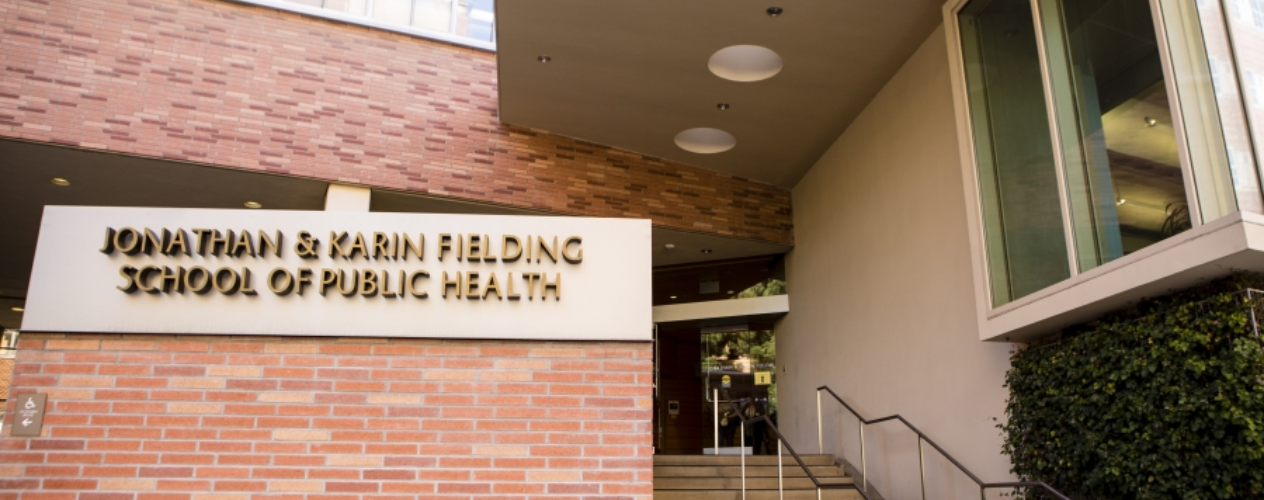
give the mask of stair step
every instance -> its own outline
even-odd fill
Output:
[[[729,490],[741,488],[741,477],[654,477],[654,490]],[[753,477],[747,476],[746,486],[747,490],[777,490],[778,481],[777,477]],[[815,486],[808,477],[784,477],[783,482],[783,490],[815,490]],[[849,477],[828,476],[824,477],[817,477],[822,483],[839,484],[853,484],[853,479]]]
[[[652,469],[655,477],[740,477],[742,473],[742,468],[738,466],[656,466]],[[751,466],[747,465],[746,470],[747,477],[777,477],[777,466]],[[843,472],[836,466],[810,466],[812,473],[818,477],[829,476],[844,476]],[[782,475],[789,477],[806,477],[804,470],[796,464],[783,464]]]
[[[653,461],[655,466],[735,466],[740,464],[742,456],[688,455],[655,455]],[[807,465],[834,465],[834,457],[830,455],[814,455],[799,455]],[[777,456],[761,455],[745,456],[747,465],[759,465],[776,466]],[[784,465],[798,465],[792,456],[786,455],[781,458]]]
[[[709,491],[687,490],[655,490],[653,494],[654,500],[742,500],[742,492],[738,490],[715,490]],[[821,500],[853,500],[862,498],[859,493],[851,489],[827,489],[821,491]],[[779,500],[780,496],[776,489],[768,490],[748,490],[746,492],[746,500]],[[817,500],[817,490],[788,490],[784,491],[784,500]]]

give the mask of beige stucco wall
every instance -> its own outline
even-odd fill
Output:
[[[945,37],[942,27],[933,33],[795,188],[793,194],[796,247],[787,260],[791,311],[777,329],[781,425],[799,451],[816,452],[815,387],[827,383],[869,418],[898,413],[910,420],[986,481],[1011,479],[996,419],[1003,419],[1006,390],[1003,385],[1011,345],[979,342],[976,324],[970,251]],[[919,498],[916,437],[894,423],[872,427],[866,437],[869,476],[886,498]],[[836,404],[826,401],[826,451],[843,454],[854,464],[860,465],[855,420],[843,420]],[[931,498],[980,498],[968,479],[928,452]]]

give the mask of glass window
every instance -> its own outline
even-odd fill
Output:
[[[452,0],[416,0],[412,21],[413,26],[436,31],[451,32],[453,19],[452,14]]]
[[[457,20],[456,33],[465,36],[476,39],[488,41],[494,41],[495,36],[494,23],[494,5],[493,0],[460,0],[460,10]]]
[[[999,306],[1068,278],[1070,272],[1058,177],[1049,125],[1040,58],[1030,2],[1026,0],[975,1],[965,6],[959,16],[983,219],[992,305]]]
[[[372,18],[392,24],[403,25],[409,25],[412,13],[413,0],[375,0],[373,4]]]
[[[403,28],[417,28],[424,31],[417,33],[425,37],[425,32],[445,33],[480,42],[495,42],[494,0],[285,0],[290,3],[321,8],[330,11],[360,16]],[[346,21],[345,17],[337,18]]]
[[[1066,177],[1079,269],[1084,272],[1192,227],[1167,84],[1149,0],[1045,0],[1040,2]]]
[[[324,8],[336,11],[359,15],[365,15],[368,0],[324,0]]]

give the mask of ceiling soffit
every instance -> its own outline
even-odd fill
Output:
[[[500,117],[506,123],[539,129],[790,188],[798,181],[940,22],[940,1],[914,0],[852,1],[701,0],[686,2],[658,0],[514,0],[497,2]],[[778,52],[785,67],[773,77],[759,82],[733,82],[710,73],[707,62],[716,51],[732,45],[760,45]],[[673,139],[680,131],[701,127],[719,128],[736,136],[736,147],[718,154],[695,154],[678,148]],[[781,15],[771,18],[765,11],[775,5],[785,9]]]

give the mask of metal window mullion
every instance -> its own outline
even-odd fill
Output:
[[[979,229],[979,241],[982,254],[982,271],[984,283],[984,294],[988,311],[995,309],[996,299],[992,284],[993,275],[988,247],[986,218],[979,169],[976,135],[970,103],[969,76],[965,61],[965,47],[963,43],[960,22],[960,11],[968,4],[970,0],[960,0],[952,10],[951,25],[954,35],[956,52],[961,61],[959,72],[956,76],[962,86],[964,102],[966,108],[967,122],[963,128],[967,137],[966,146],[969,152],[970,165],[969,166],[971,185],[964,187],[968,190],[972,190],[973,196],[967,193],[976,205],[975,223]]]
[[[1070,206],[1070,198],[1068,190],[1062,139],[1052,85],[1052,77],[1048,58],[1040,0],[1030,0],[1043,85],[1055,166],[1060,203],[1070,276],[1073,278],[1079,274],[1079,261]]]
[[[1149,0],[1161,64],[1165,80],[1165,88],[1168,94],[1168,102],[1171,112],[1177,145],[1177,149],[1185,187],[1185,195],[1192,227],[1197,227],[1203,224],[1199,194],[1194,175],[1192,161],[1189,153],[1187,131],[1184,124],[1183,109],[1172,66],[1171,54],[1165,20],[1160,0]]]
[[[450,25],[449,32],[456,35],[456,31],[458,20],[458,13],[460,2],[460,0],[451,0],[450,9]]]

